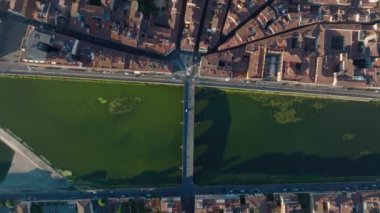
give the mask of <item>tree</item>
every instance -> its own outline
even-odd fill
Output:
[[[98,200],[98,205],[101,207],[105,207],[107,203],[107,200],[103,198],[99,199]]]
[[[11,209],[15,207],[15,201],[11,200],[7,200],[5,203],[5,205],[6,207]]]

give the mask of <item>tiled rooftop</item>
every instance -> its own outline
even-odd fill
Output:
[[[265,0],[251,0],[247,1],[241,0],[230,0],[232,1],[226,18],[225,24],[222,31],[224,35],[228,34],[241,23],[245,21],[247,19],[259,9],[265,2]]]
[[[186,6],[185,16],[184,21],[184,29],[182,33],[181,47],[181,51],[182,50],[191,52],[195,50],[195,46],[198,33],[200,29],[201,23],[200,23],[203,11],[204,6],[206,1],[202,0],[188,0]]]
[[[155,13],[142,14],[138,0],[125,1],[117,0],[102,0],[100,5],[90,5],[84,0],[73,1],[63,0],[10,0],[10,9],[23,15],[69,28],[87,34],[166,56],[175,50],[178,38],[180,50],[193,52],[198,44],[200,53],[207,53],[201,58],[200,75],[204,77],[236,78],[241,79],[260,79],[323,84],[341,86],[380,86],[380,51],[379,36],[380,25],[368,22],[380,19],[379,1],[373,0],[354,1],[350,0],[275,0],[264,8],[265,0],[212,0],[207,1],[199,0],[189,0],[185,2],[181,0],[164,1]],[[99,47],[80,41],[76,51],[82,53],[81,57],[67,57],[77,41],[73,38],[67,37],[54,33],[39,33],[29,31],[24,43],[23,61],[44,63],[67,64],[104,69],[123,69],[135,71],[169,73],[174,69],[171,61],[157,59],[109,50],[103,51]],[[50,36],[54,42],[50,44],[39,40]],[[184,28],[182,32],[179,31],[181,15],[183,15]]]
[[[201,36],[200,45],[200,51],[202,52],[206,52],[209,50],[207,49],[212,49],[218,42],[220,38],[221,34],[221,30],[223,26],[224,21],[223,16],[225,18],[228,7],[228,0],[209,0],[208,5],[208,10],[206,11],[206,15],[204,23],[204,29]]]

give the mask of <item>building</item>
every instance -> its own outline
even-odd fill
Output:
[[[125,70],[125,54],[120,52],[104,48],[66,36],[56,33],[49,32],[45,30],[39,29],[29,26],[25,37],[22,43],[20,61],[24,63],[43,66],[50,66],[94,69]]]
[[[77,208],[78,212],[79,213],[93,213],[93,211],[92,204],[90,200],[77,200],[76,203]]]

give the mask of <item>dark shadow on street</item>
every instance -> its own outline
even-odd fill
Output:
[[[35,169],[29,172],[17,173],[9,173],[4,180],[0,185],[0,192],[1,190],[34,189],[62,189],[67,187],[67,183],[65,179],[60,179],[52,178],[50,173],[51,172],[39,169]]]
[[[87,183],[90,185],[94,185],[100,187],[104,187],[120,185],[127,185],[131,186],[136,185],[142,186],[157,185],[180,184],[181,180],[180,172],[179,167],[175,167],[161,171],[147,171],[140,174],[136,176],[129,178],[109,178],[107,171],[103,170],[94,172],[84,176],[77,178],[82,182]]]
[[[0,57],[1,61],[14,62],[18,61],[18,53],[20,50],[22,41],[26,33],[27,25],[25,24],[14,21],[8,18],[2,18],[0,17],[2,20],[2,22],[0,26]]]

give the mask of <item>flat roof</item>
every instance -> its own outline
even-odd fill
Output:
[[[49,34],[44,33],[35,31],[33,30],[30,35],[26,37],[25,42],[25,47],[24,45],[25,50],[25,54],[24,58],[28,60],[43,61],[45,61],[47,57],[48,53],[49,52],[43,51],[38,47],[42,45],[40,43],[50,45],[51,43],[52,36]]]

